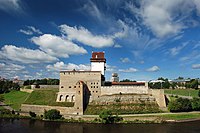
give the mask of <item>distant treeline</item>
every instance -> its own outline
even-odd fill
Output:
[[[172,82],[170,83],[167,78],[165,79],[161,77],[162,78],[158,78],[158,80],[162,80],[164,82],[160,83],[162,82],[153,83],[149,83],[149,87],[153,89],[163,89],[161,88],[165,89],[169,89],[170,88],[175,89],[179,87],[182,87],[194,89],[198,89],[198,86],[199,84],[197,79],[190,79],[190,81],[188,81],[185,83]]]
[[[24,86],[27,85],[31,85],[35,84],[40,85],[59,85],[59,79],[35,79],[31,80],[28,80],[24,81]]]
[[[13,81],[5,80],[4,81],[0,81],[0,94],[8,92],[12,90],[19,90],[20,88],[20,87],[17,83],[13,83]]]

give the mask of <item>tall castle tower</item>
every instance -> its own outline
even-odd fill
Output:
[[[104,52],[92,52],[92,58],[90,59],[91,65],[91,71],[101,71],[101,74],[104,75],[105,75],[106,65],[105,67],[106,61],[106,60],[104,56]]]

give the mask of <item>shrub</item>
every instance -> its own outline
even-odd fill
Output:
[[[11,115],[12,114],[10,110],[6,109],[1,109],[0,112],[0,114],[5,115],[3,114]]]
[[[198,97],[200,97],[200,89],[198,92]]]
[[[45,119],[54,120],[59,119],[63,116],[61,114],[60,116],[60,111],[59,111],[55,109],[50,109],[52,110],[46,111],[44,113],[44,117]]]
[[[36,117],[36,113],[35,112],[31,112],[30,110],[29,115],[34,118]]]
[[[108,124],[109,123],[115,123],[120,121],[124,118],[117,116],[119,115],[113,116],[111,111],[109,110],[103,110],[99,115],[100,119],[101,117],[102,123]]]
[[[200,98],[194,98],[191,100],[192,108],[192,109],[196,111],[200,111]]]
[[[5,100],[3,95],[0,95],[0,102],[3,102]]]
[[[182,112],[191,111],[192,109],[191,101],[188,99],[179,98],[177,99],[173,100],[175,101],[170,101],[168,107],[169,111],[172,112]]]

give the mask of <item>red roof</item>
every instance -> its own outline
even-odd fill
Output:
[[[89,60],[92,62],[106,62],[106,60],[104,56],[104,52],[92,52],[92,58]]]
[[[112,82],[112,85],[145,85],[145,83],[143,82]]]

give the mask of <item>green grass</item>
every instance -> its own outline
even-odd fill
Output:
[[[198,91],[200,90],[188,89],[173,89],[175,90],[170,89],[166,89],[164,90],[165,94],[179,95],[186,96],[198,97]]]
[[[12,92],[1,94],[4,95],[4,100],[5,98],[4,102],[9,105],[11,105],[12,108],[16,110],[19,110],[21,105],[26,99],[29,95],[30,94],[26,92],[16,91],[10,91]]]
[[[169,114],[163,115],[160,117],[164,119],[177,120],[182,120],[193,119],[200,118],[200,113],[185,113],[181,114]]]
[[[24,103],[26,104],[41,105],[57,106],[68,107],[73,107],[74,105],[74,103],[70,102],[64,102],[60,103],[56,102],[57,92],[59,91],[53,90],[36,90],[32,92],[28,98]]]
[[[104,110],[112,110],[110,111],[114,114],[138,114],[151,113],[155,113],[162,112],[159,108],[157,104],[152,104],[154,103],[148,104],[141,104],[143,103],[139,104],[139,103],[137,104],[119,104],[103,105],[88,105],[85,111],[84,110],[84,114],[89,115],[98,115]]]

